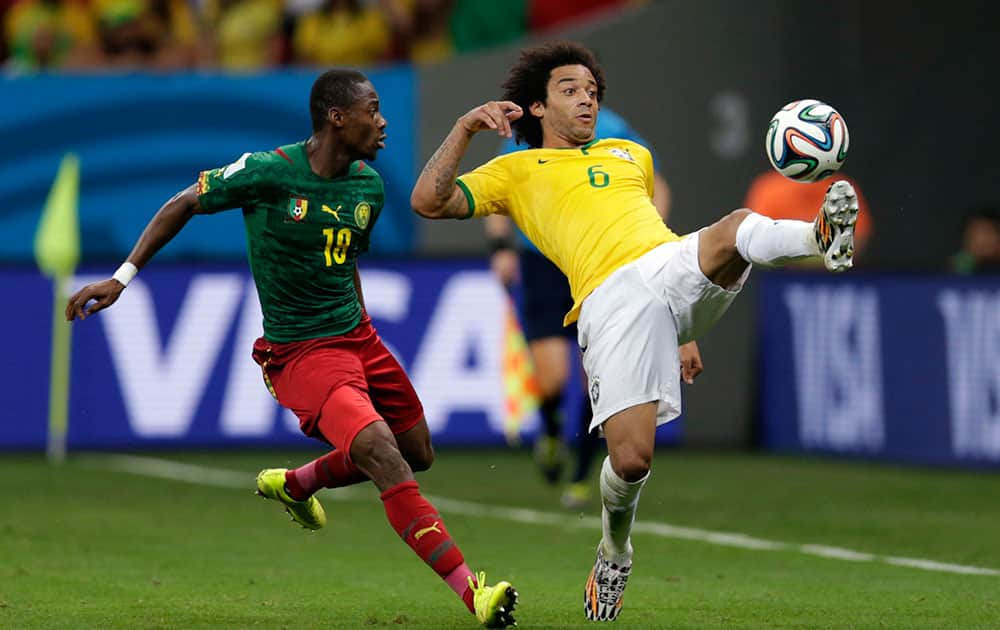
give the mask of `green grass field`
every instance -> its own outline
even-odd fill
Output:
[[[367,627],[476,628],[454,594],[404,546],[388,525],[373,487],[322,494],[331,523],[323,530],[310,534],[290,523],[277,505],[252,496],[253,476],[259,468],[299,464],[315,453],[250,451],[237,453],[162,453],[135,460],[80,454],[58,468],[36,456],[4,455],[0,459],[0,628],[362,628]],[[754,455],[660,452],[640,507],[634,570],[616,628],[998,628],[1000,617],[1000,474],[895,469],[863,464]],[[599,533],[595,525],[596,508],[572,515],[557,509],[558,490],[542,485],[528,455],[521,451],[439,451],[435,468],[419,477],[424,492],[435,500],[472,568],[486,570],[491,580],[508,579],[520,590],[519,628],[583,628],[582,591]],[[962,574],[969,566],[995,570],[984,574]],[[913,568],[913,559],[945,564]]]

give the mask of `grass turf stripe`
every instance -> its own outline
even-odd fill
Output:
[[[967,575],[1000,576],[1000,569],[954,564],[925,559],[882,555],[823,545],[790,543],[759,538],[740,533],[714,531],[688,527],[682,527],[654,521],[638,521],[633,527],[633,532],[752,550],[773,551],[790,551],[829,559],[856,562],[873,562],[914,569]],[[127,455],[79,456],[74,461],[114,471],[202,485],[252,490],[254,486],[252,473],[207,467],[158,458]],[[523,508],[495,506],[429,495],[423,495],[440,509],[467,516],[490,518],[535,525],[550,525],[597,530],[601,530],[601,519],[597,517],[582,517]],[[341,488],[334,491],[324,491],[323,497],[339,500],[371,500],[371,494],[357,489]]]

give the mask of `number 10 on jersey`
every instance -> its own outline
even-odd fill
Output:
[[[333,228],[325,228],[322,233],[326,236],[326,241],[324,252],[326,266],[332,266],[333,263],[342,264],[346,261],[347,249],[350,244],[352,233],[350,229],[342,228],[338,231]]]

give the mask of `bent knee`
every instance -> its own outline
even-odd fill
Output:
[[[724,219],[734,221],[737,225],[741,222],[748,216],[754,212],[748,208],[740,208],[730,212]]]
[[[612,460],[612,465],[616,474],[627,482],[631,483],[643,479],[649,472],[651,468],[652,458],[653,454],[652,450],[638,449],[629,449],[617,454]]]
[[[736,242],[737,231],[744,220],[753,212],[749,209],[741,208],[731,212],[701,232],[699,239],[700,258],[720,264],[728,260],[739,258]]]
[[[747,208],[741,208],[730,212],[717,223],[720,238],[716,240],[727,246],[731,247],[735,252],[736,234],[739,227],[746,218],[752,214],[751,210]]]
[[[350,446],[350,457],[363,470],[391,465],[403,460],[393,435],[385,424],[377,422],[368,426],[357,435]]]
[[[409,454],[407,458],[411,468],[414,472],[422,472],[430,469],[434,461],[435,457],[433,446],[429,442],[414,453]]]
[[[538,391],[539,398],[543,400],[555,398],[561,394],[565,386],[566,378],[564,374],[556,374],[537,372],[535,374],[535,381]]]

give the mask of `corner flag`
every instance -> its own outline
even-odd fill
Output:
[[[35,236],[34,249],[37,263],[42,272],[51,277],[68,277],[73,273],[78,262],[80,253],[80,244],[77,209],[79,182],[79,159],[71,153],[64,156],[42,212],[42,216]]]
[[[512,300],[508,297],[504,324],[502,356],[502,372],[504,395],[504,432],[509,445],[514,446],[520,442],[520,434],[523,423],[538,407],[539,392],[534,376],[534,369],[521,326]]]
[[[57,463],[65,458],[68,417],[69,375],[71,340],[71,325],[63,318],[63,307],[68,295],[69,285],[80,256],[80,244],[78,218],[79,160],[74,154],[68,153],[63,158],[45,204],[35,237],[34,248],[36,262],[43,273],[52,278],[54,286],[50,378],[48,457]]]

